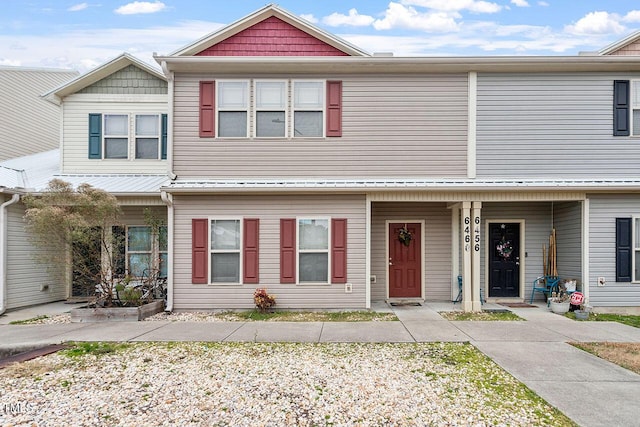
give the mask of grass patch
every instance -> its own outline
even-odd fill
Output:
[[[624,315],[620,314],[600,313],[590,313],[589,316],[588,321],[604,321],[621,323],[627,325],[638,328],[640,328],[640,316],[636,315]],[[564,315],[567,317],[575,320],[575,313],[569,312]]]
[[[355,311],[344,311],[332,312],[320,311],[316,312],[296,311],[287,311],[261,312],[254,310],[253,311],[235,312],[226,312],[219,315],[223,320],[248,321],[276,321],[299,322],[352,322],[375,321],[398,321],[397,316],[393,313],[379,312],[363,310]]]
[[[130,344],[118,343],[92,342],[81,342],[79,343],[71,343],[71,347],[65,350],[62,350],[60,353],[70,358],[77,358],[89,355],[99,356],[116,352],[128,348]]]
[[[48,316],[46,315],[41,315],[36,317],[28,319],[21,320],[17,320],[9,322],[10,325],[15,325],[34,324],[41,323],[41,321],[48,318]]]
[[[525,320],[514,313],[510,311],[498,312],[471,312],[452,311],[448,312],[438,312],[442,317],[448,320],[455,321],[522,321]]]
[[[600,342],[594,343],[570,343],[574,346],[597,356],[634,372],[640,375],[640,343],[622,343]]]

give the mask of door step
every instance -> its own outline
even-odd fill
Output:
[[[422,306],[423,302],[422,300],[403,300],[401,299],[397,300],[393,299],[395,300],[388,300],[389,305],[394,306]]]

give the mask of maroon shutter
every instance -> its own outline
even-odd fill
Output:
[[[328,137],[338,137],[342,136],[342,81],[327,81],[327,85],[326,89],[327,95],[327,115],[326,120],[327,124],[326,135]]]
[[[280,219],[280,279],[281,283],[296,283],[296,230],[296,219]]]
[[[208,259],[207,255],[208,249],[208,219],[192,219],[192,284],[208,284]]]
[[[331,232],[331,251],[331,283],[347,283],[347,219],[332,219]]]
[[[199,115],[199,137],[215,137],[215,81],[201,81],[200,84],[199,107],[200,110]]]
[[[244,219],[243,248],[243,283],[250,284],[259,284],[259,219]]]

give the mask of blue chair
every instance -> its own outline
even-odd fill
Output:
[[[462,291],[463,279],[461,274],[457,276],[459,292],[456,298],[453,302],[454,304],[462,301]],[[484,289],[482,286],[480,289],[480,297],[481,305],[483,305],[486,301],[484,297]]]
[[[540,292],[544,294],[548,300],[551,295],[553,291],[557,292],[559,288],[560,279],[558,276],[554,276],[544,275],[546,276],[541,276],[535,279],[533,282],[532,292],[530,300],[530,304],[533,303],[535,292]]]

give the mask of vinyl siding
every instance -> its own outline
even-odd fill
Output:
[[[613,80],[640,78],[640,73],[613,75],[600,73],[566,74],[497,74],[479,73],[478,78],[477,138],[477,178],[498,177],[527,178],[610,178],[636,176],[640,159],[640,139],[629,137],[612,137],[613,119]]]
[[[135,174],[156,173],[163,173],[167,171],[167,160],[150,160],[134,159],[135,155],[135,114],[160,114],[167,113],[167,98],[163,95],[147,95],[143,96],[121,95],[77,94],[65,98],[64,105],[64,119],[63,126],[64,138],[62,146],[62,173],[130,173]],[[115,114],[129,114],[129,160],[106,159],[102,160],[88,159],[88,113]]]
[[[386,251],[388,244],[386,237],[386,220],[424,220],[425,224],[423,248],[423,256],[424,262],[423,271],[425,287],[424,294],[426,300],[451,300],[451,210],[447,209],[446,203],[393,203],[375,202],[372,207],[371,246],[371,274],[376,276],[376,283],[371,285],[371,301],[378,301],[385,300],[387,296],[387,285],[386,281],[387,267]]]
[[[589,256],[590,267],[589,272],[589,303],[594,306],[609,306],[613,307],[640,306],[640,283],[616,283],[616,265],[615,260],[616,238],[615,219],[640,215],[640,196],[629,194],[605,194],[596,195],[589,195],[590,205],[589,240],[590,249]],[[597,277],[605,277],[606,285],[602,287],[597,286]]]
[[[523,298],[528,301],[531,295],[532,285],[533,280],[543,274],[542,249],[543,244],[547,245],[552,226],[552,208],[551,203],[543,202],[539,203],[483,203],[481,214],[483,224],[482,233],[487,233],[486,221],[491,220],[502,220],[506,222],[518,220],[524,220],[524,237],[521,233],[521,248],[524,244],[525,257],[521,262],[521,267],[524,262],[525,274],[525,286]],[[487,292],[486,263],[487,250],[486,239],[483,238],[483,243],[481,247],[481,283],[485,288],[485,297],[490,297]]]
[[[339,196],[183,196],[175,195],[174,200],[174,251],[174,308],[178,310],[254,308],[253,293],[256,288],[265,287],[276,296],[278,308],[324,309],[329,308],[362,308],[366,307],[365,262],[366,208],[365,197],[356,195]],[[347,218],[347,281],[353,284],[353,292],[349,294],[344,292],[345,284],[313,285],[280,284],[279,264],[280,248],[280,218],[294,218],[298,216],[312,217],[317,216],[339,218]],[[191,283],[191,226],[193,218],[207,218],[211,216],[235,218],[260,218],[259,263],[259,284],[235,285],[196,285]]]
[[[11,309],[66,299],[66,285],[60,279],[60,275],[55,273],[46,265],[35,259],[43,250],[32,245],[24,226],[23,217],[25,210],[24,205],[19,203],[9,206],[7,230],[8,235],[7,256],[7,270],[6,274],[7,286],[7,308]],[[41,285],[48,285],[48,289],[41,291]]]
[[[0,161],[12,158],[50,150],[58,147],[60,135],[60,108],[40,97],[44,93],[75,77],[79,73],[72,71],[50,71],[0,67],[0,92],[2,96],[0,100]]]
[[[330,76],[316,77],[343,81],[342,125],[342,137],[311,139],[215,139],[198,137],[198,89],[200,80],[219,80],[228,76],[177,74],[175,82],[174,172],[182,178],[209,177],[213,178],[328,177],[343,178],[350,177],[466,177],[467,127],[467,74],[414,76],[382,76],[378,77]],[[315,76],[302,76],[304,80]],[[276,79],[281,76],[267,76]]]
[[[129,65],[121,70],[116,72],[105,78],[81,90],[77,93],[110,94],[167,94],[167,82],[154,76],[151,74],[133,65]]]
[[[640,41],[636,41],[629,44],[619,49],[608,54],[610,56],[635,56],[640,55]]]
[[[557,253],[558,273],[561,278],[572,279],[577,279],[578,283],[582,283],[582,204],[579,202],[566,202],[553,204],[553,219],[556,230],[557,244]]]

